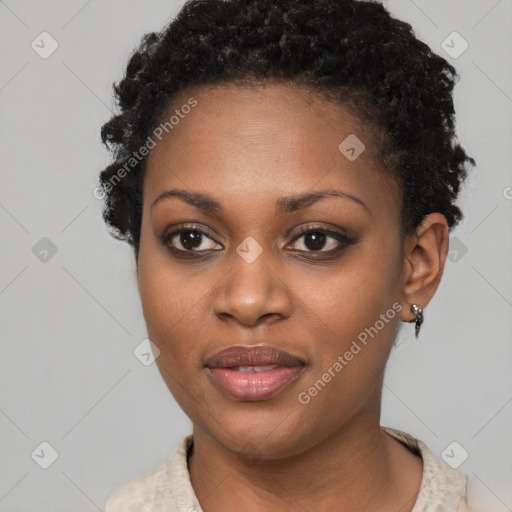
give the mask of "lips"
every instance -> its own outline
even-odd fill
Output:
[[[281,366],[303,366],[304,362],[300,359],[288,353],[268,345],[261,345],[248,347],[240,346],[233,346],[223,350],[215,354],[208,359],[205,366],[212,368],[219,367],[256,366],[274,365]]]
[[[253,401],[269,399],[277,395],[281,390],[298,377],[305,364],[303,360],[288,353],[268,345],[252,346],[251,347],[233,346],[219,352],[207,359],[205,366],[211,379],[216,387],[233,398],[244,401]]]

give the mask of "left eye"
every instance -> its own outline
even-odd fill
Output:
[[[192,252],[215,249],[216,243],[201,230],[187,228],[189,229],[181,229],[169,234],[165,237],[164,242],[169,245],[171,249],[182,252]],[[210,240],[214,247],[209,247],[203,243],[205,240]],[[176,239],[183,249],[175,245],[175,239]]]
[[[307,249],[297,249],[306,252],[330,252],[341,248],[349,243],[348,239],[344,234],[321,228],[311,228],[302,231],[299,235],[295,237],[293,243],[302,238],[305,238],[303,245]],[[331,239],[331,243],[327,243],[328,239]]]

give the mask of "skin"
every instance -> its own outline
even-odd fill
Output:
[[[381,169],[372,131],[347,109],[292,84],[272,83],[258,89],[228,85],[204,86],[180,95],[169,109],[171,114],[193,96],[199,104],[154,147],[148,158],[144,185],[142,229],[138,259],[138,284],[149,337],[161,352],[156,362],[169,389],[193,424],[194,451],[189,461],[190,479],[205,512],[233,510],[260,511],[311,510],[348,510],[411,511],[420,487],[423,461],[379,428],[383,374],[399,321],[411,321],[410,304],[427,305],[440,283],[448,248],[448,229],[444,215],[433,213],[427,216],[414,234],[400,238],[400,198],[393,180]],[[220,391],[208,377],[204,364],[209,356],[231,345],[270,344],[307,361],[299,377],[272,398],[253,402],[236,400]],[[396,302],[403,307],[307,405],[300,404],[298,394],[308,390],[366,328],[373,325]],[[280,197],[334,188],[359,199],[364,205],[345,196],[324,198],[292,213],[276,214],[275,202]],[[207,255],[197,259],[178,259],[167,246],[186,251],[178,234],[165,245],[160,237],[190,223],[206,233],[194,250]],[[153,203],[162,192],[174,188],[210,195],[220,203],[224,212],[206,213],[174,196]],[[299,227],[345,229],[353,241],[339,253],[326,255],[341,243],[329,235],[316,252],[308,234],[297,237]],[[350,134],[356,134],[367,148],[355,161],[349,161],[337,147]],[[235,249],[250,235],[264,250],[251,264],[239,256]]]

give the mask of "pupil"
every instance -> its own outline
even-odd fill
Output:
[[[183,233],[182,234],[180,238],[180,241],[185,248],[190,249],[191,249],[200,245],[201,239],[200,241],[201,235],[199,232],[195,231],[191,231]]]
[[[325,241],[325,236],[323,233],[315,232],[316,233],[311,233],[307,235],[305,243],[308,248],[308,249],[312,249],[315,250],[323,248]],[[313,242],[312,244],[308,244],[308,240],[312,240]]]

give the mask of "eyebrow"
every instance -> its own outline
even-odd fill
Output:
[[[368,207],[360,198],[339,190],[330,189],[296,195],[281,197],[276,202],[276,212],[282,214],[289,214],[301,209],[306,208],[320,200],[329,197],[347,198],[360,205],[370,214],[370,211]],[[192,192],[182,189],[170,189],[159,194],[152,204],[150,209],[153,209],[157,203],[165,199],[176,197],[193,206],[207,213],[216,214],[222,214],[224,211],[221,204],[214,198],[202,193],[196,192]]]

